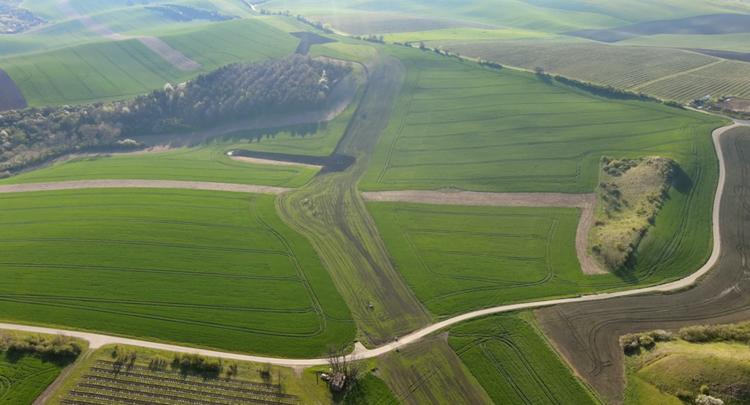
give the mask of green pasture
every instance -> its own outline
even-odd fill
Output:
[[[324,353],[329,345],[346,345],[353,339],[355,328],[348,310],[308,241],[291,230],[277,217],[273,197],[248,194],[175,190],[112,189],[8,194],[0,197],[3,248],[0,256],[0,312],[4,321],[54,325],[227,350],[297,357],[314,356]]]
[[[530,314],[513,314],[488,317],[467,322],[450,329],[448,342],[466,366],[481,384],[495,403],[558,404],[595,404],[599,403],[590,390],[577,380],[533,324]]]
[[[384,40],[388,42],[398,42],[402,43],[422,41],[429,43],[435,41],[476,41],[530,39],[549,38],[554,36],[540,31],[520,29],[504,28],[499,29],[479,28],[460,27],[458,28],[449,28],[426,31],[408,32],[391,33],[384,35]]]
[[[698,211],[698,202],[673,192],[673,200],[667,204],[637,253],[635,267],[617,274],[585,275],[581,270],[575,251],[575,237],[580,211],[572,208],[537,208],[483,207],[371,202],[367,204],[396,267],[422,303],[436,316],[445,317],[486,307],[634,287],[661,282],[685,276],[701,265],[710,253],[710,201],[705,201]],[[692,221],[686,221],[682,216],[689,209],[697,209]]]
[[[170,29],[160,38],[177,50],[201,64],[201,72],[180,71],[135,39],[120,41],[99,41],[32,53],[8,56],[0,59],[0,68],[4,69],[18,85],[31,106],[85,103],[130,97],[161,88],[167,82],[181,82],[201,73],[235,62],[250,62],[292,54],[297,45],[297,39],[258,20],[238,20],[209,24],[189,24],[181,30]],[[42,44],[49,34],[38,34],[27,41],[0,41],[0,51],[16,52],[28,44]]]
[[[47,362],[36,356],[10,354],[6,352],[0,352],[0,404],[13,405],[30,405],[44,390],[48,385],[52,383],[61,371],[63,366],[51,362]]]
[[[616,157],[638,157],[647,154],[673,158],[687,170],[703,170],[706,177],[716,169],[709,132],[723,123],[712,117],[651,103],[602,99],[558,85],[548,84],[531,74],[507,70],[498,71],[416,50],[391,48],[406,66],[408,73],[400,97],[395,101],[394,114],[382,137],[360,186],[365,190],[457,188],[467,190],[521,192],[552,191],[577,193],[592,192],[597,182],[599,158],[604,155]]]
[[[190,148],[182,148],[161,152],[105,155],[76,158],[54,164],[48,167],[24,173],[4,180],[0,180],[0,184],[7,184],[53,182],[75,180],[114,179],[171,180],[220,182],[290,187],[298,187],[306,183],[316,174],[317,170],[309,167],[293,166],[262,165],[233,160],[226,155],[226,151],[257,145],[247,142],[219,143]]]

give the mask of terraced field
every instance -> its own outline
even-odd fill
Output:
[[[226,155],[226,151],[250,147],[254,144],[239,142],[235,143],[222,143],[192,148],[182,148],[161,152],[107,155],[83,157],[57,163],[45,168],[29,172],[0,181],[1,184],[39,183],[75,180],[116,179],[170,180],[219,182],[290,187],[298,187],[308,182],[316,173],[317,169],[299,166],[285,166],[252,164],[233,160]]]
[[[449,330],[449,342],[463,362],[482,385],[495,403],[534,404],[594,404],[599,403],[590,390],[574,377],[567,367],[545,340],[534,325],[529,313],[490,317],[468,322]]]
[[[0,307],[4,320],[55,325],[240,351],[304,357],[322,354],[329,345],[342,345],[352,341],[355,329],[349,312],[308,242],[285,226],[276,215],[273,197],[247,194],[178,190],[129,190],[110,189],[11,194],[0,196],[3,249],[0,255]]]
[[[63,367],[54,363],[46,362],[35,356],[24,356],[20,357],[10,355],[6,352],[0,352],[0,404],[15,405],[30,405],[37,397],[57,376]]]

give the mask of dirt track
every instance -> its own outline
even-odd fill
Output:
[[[369,192],[362,193],[365,201],[398,202],[478,206],[533,207],[573,207],[581,209],[581,216],[576,233],[576,251],[583,273],[588,275],[603,274],[608,273],[600,267],[588,252],[588,235],[594,220],[595,194],[534,193],[497,193],[458,191],[420,191],[406,190],[404,191]]]
[[[624,386],[623,355],[617,339],[623,334],[657,329],[674,329],[693,324],[737,322],[750,319],[750,264],[747,256],[750,251],[750,239],[747,234],[750,223],[750,128],[736,128],[722,136],[720,144],[725,158],[726,171],[721,174],[726,182],[719,200],[721,216],[714,218],[714,250],[711,258],[698,275],[704,274],[705,278],[693,288],[670,294],[666,293],[616,299],[593,303],[580,303],[539,310],[537,316],[542,327],[557,348],[580,375],[588,381],[609,403],[621,403]],[[716,131],[715,138],[722,132]]]
[[[290,190],[286,188],[267,186],[224,183],[184,181],[154,180],[81,180],[79,181],[72,181],[49,183],[36,183],[5,185],[0,185],[0,194],[7,193],[84,189],[115,188],[156,188],[202,190],[248,193],[269,194],[280,194]]]

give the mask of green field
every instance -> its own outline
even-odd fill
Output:
[[[533,191],[592,192],[597,182],[599,158],[604,154],[616,157],[650,155],[670,157],[679,162],[688,173],[698,162],[708,177],[713,169],[710,130],[722,125],[719,119],[650,103],[610,101],[574,91],[559,85],[550,85],[529,74],[506,70],[499,72],[419,51],[396,48],[395,52],[409,69],[406,82],[394,108],[395,113],[379,144],[361,186],[365,190],[456,188],[481,191]]]
[[[60,373],[62,366],[44,361],[38,357],[29,355],[19,356],[10,354],[6,352],[0,352],[0,404],[15,405],[30,405]]]
[[[161,38],[175,49],[202,64],[201,71],[195,72],[180,71],[135,39],[86,43],[35,53],[8,56],[0,59],[0,68],[4,69],[18,85],[31,106],[84,103],[130,97],[160,88],[167,82],[179,82],[229,63],[244,61],[249,62],[291,54],[297,46],[297,39],[256,19],[248,20],[238,20],[209,24],[190,24],[179,30],[169,29]],[[0,49],[10,53],[29,43],[40,43],[52,33],[24,42],[0,42]]]
[[[579,215],[576,209],[477,207],[371,202],[368,206],[397,269],[423,304],[435,315],[447,316],[491,306],[632,287],[660,282],[686,275],[702,264],[710,252],[707,236],[710,222],[706,219],[689,224],[678,223],[671,217],[686,208],[668,204],[657,221],[657,225],[637,253],[638,261],[635,268],[618,274],[586,275],[582,272],[575,251],[575,236]],[[704,229],[703,233],[696,234],[694,229]],[[685,199],[675,193],[675,199]],[[664,252],[657,256],[660,249]]]
[[[226,151],[237,148],[251,147],[258,144],[243,142],[220,143],[191,148],[182,148],[161,152],[94,156],[74,159],[58,163],[49,167],[29,172],[0,181],[0,184],[7,184],[53,182],[75,180],[114,179],[171,180],[220,182],[290,187],[298,187],[308,182],[316,173],[317,169],[306,167],[251,164],[233,160],[226,156]]]
[[[571,372],[546,341],[534,325],[530,314],[494,316],[468,322],[449,330],[449,342],[466,366],[482,385],[495,403],[534,404],[595,404],[600,403],[587,388],[573,376]]]
[[[442,336],[437,336],[424,339],[399,350],[387,354],[378,359],[379,372],[398,399],[400,403],[411,405],[434,404],[488,404],[492,402],[487,393]]]
[[[354,325],[348,310],[308,242],[285,226],[276,214],[273,197],[246,194],[171,190],[121,190],[113,189],[11,194],[0,197],[4,249],[0,255],[0,309],[6,321],[56,325],[229,350],[289,356],[312,356],[324,353],[328,344],[339,345],[350,343],[354,335]]]

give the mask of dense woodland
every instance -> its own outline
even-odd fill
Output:
[[[327,98],[333,86],[349,72],[349,67],[328,63],[295,54],[287,58],[254,64],[232,64],[178,85],[166,84],[163,89],[126,101],[75,106],[49,107],[4,112],[0,116],[0,176],[7,175],[25,166],[70,152],[101,149],[123,149],[137,147],[139,136],[199,129],[232,120],[250,119],[264,114],[301,111],[314,108]]]

